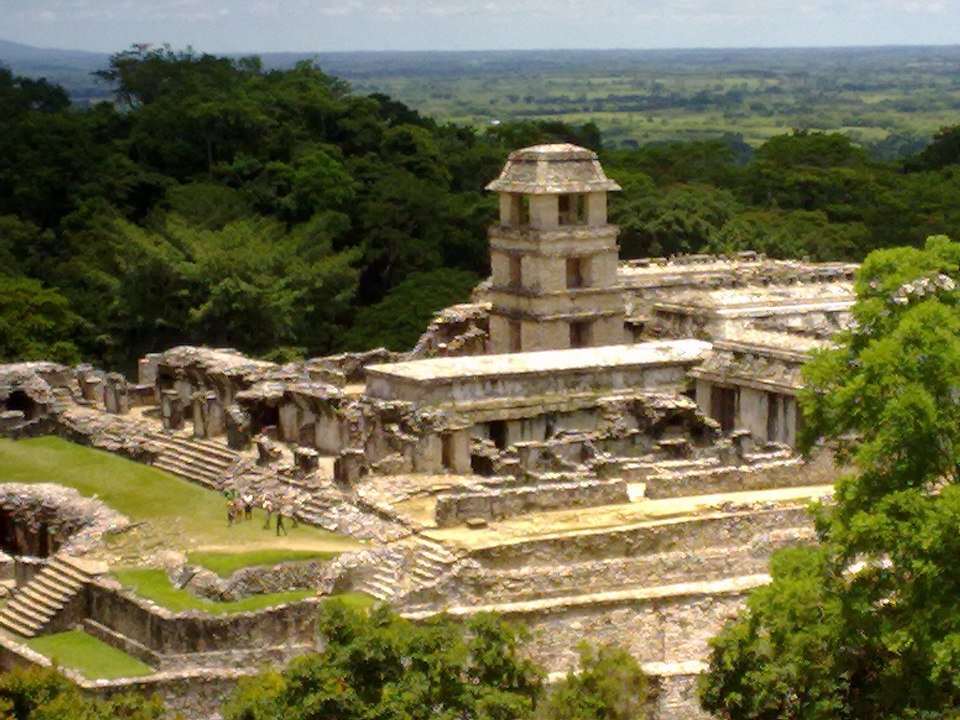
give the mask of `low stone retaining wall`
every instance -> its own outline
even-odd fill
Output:
[[[648,469],[637,469],[632,475],[629,467],[624,469],[625,479],[630,482],[645,482],[645,497],[652,499],[662,499],[718,493],[724,493],[826,484],[834,482],[838,474],[834,468],[832,456],[826,453],[821,453],[809,463],[795,457],[755,466],[743,465],[713,468],[676,474],[647,474]]]
[[[317,643],[316,623],[321,600],[312,598],[254,612],[213,615],[192,611],[176,613],[134,596],[105,578],[87,585],[87,618],[139,644],[159,656],[179,655],[210,652],[240,651],[247,654],[250,650],[268,651],[279,646],[311,648]]]
[[[691,518],[668,519],[621,528],[606,528],[547,536],[473,550],[468,556],[488,568],[521,568],[537,564],[546,565],[574,564],[589,559],[600,559],[660,553],[680,549],[692,552],[705,547],[746,545],[758,534],[809,524],[809,516],[804,506],[776,507],[770,508],[756,508],[725,512],[718,511]]]
[[[438,496],[435,519],[438,527],[449,527],[461,524],[470,519],[498,520],[528,513],[580,507],[591,507],[630,502],[626,482],[620,479],[612,480],[588,480],[557,482],[548,482],[543,484],[507,487],[493,487],[475,490],[468,488],[454,490]]]
[[[75,554],[81,554],[100,544],[105,534],[122,530],[129,526],[129,520],[100,501],[82,496],[74,489],[51,483],[26,484],[20,483],[1,483],[0,488],[0,510],[8,515],[17,527],[15,542],[25,554],[39,554],[39,546],[45,541],[38,536],[45,532],[49,537],[49,545],[46,549],[51,553],[57,549]]]

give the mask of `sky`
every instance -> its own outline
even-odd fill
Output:
[[[163,43],[210,52],[393,50],[473,50],[496,49],[754,47],[960,44],[960,0],[0,0],[0,38],[37,46],[114,52],[136,43]]]

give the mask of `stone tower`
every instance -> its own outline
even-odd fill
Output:
[[[531,147],[512,152],[500,176],[486,187],[500,195],[500,222],[490,228],[492,279],[489,353],[523,352],[621,344],[624,340],[624,306],[617,274],[618,258],[617,227],[607,223],[607,193],[621,188],[607,178],[593,151],[570,144],[550,144]]]

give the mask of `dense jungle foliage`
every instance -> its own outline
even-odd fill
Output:
[[[955,233],[960,220],[960,127],[943,129],[928,148],[902,162],[878,162],[842,135],[798,131],[770,139],[755,151],[737,142],[694,142],[603,152],[598,127],[551,121],[512,121],[482,131],[437,122],[384,95],[360,95],[310,63],[267,72],[256,58],[232,59],[140,47],[115,55],[103,76],[113,84],[115,101],[82,109],[72,106],[62,87],[0,72],[0,359],[86,360],[127,369],[139,355],[183,342],[228,345],[256,355],[283,358],[382,344],[399,350],[410,346],[435,309],[465,299],[487,271],[486,227],[495,216],[495,200],[482,192],[512,149],[539,142],[570,141],[599,150],[608,173],[625,188],[612,206],[625,257],[704,251],[758,250],[776,256],[859,260],[875,248],[919,243],[930,234]]]

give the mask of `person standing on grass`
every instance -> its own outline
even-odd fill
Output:
[[[252,520],[253,516],[253,501],[254,499],[252,495],[248,493],[243,495],[243,508],[244,518],[247,520]]]
[[[283,536],[288,534],[283,522],[284,509],[278,506],[276,510],[276,535],[280,536],[282,530]]]
[[[271,517],[274,509],[273,503],[269,497],[265,497],[262,504],[266,514],[265,525],[264,523],[263,529],[268,530],[270,526]]]

